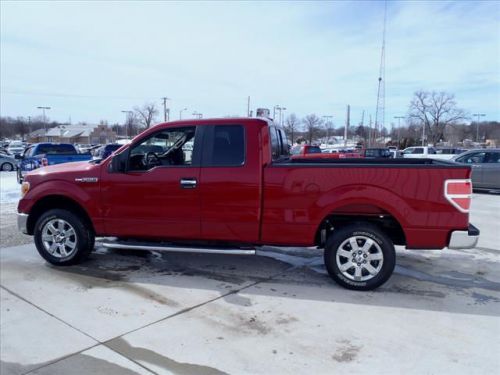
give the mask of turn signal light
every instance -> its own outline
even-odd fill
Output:
[[[461,212],[465,213],[469,212],[472,194],[472,183],[470,179],[465,179],[461,180],[457,179],[447,180],[445,182],[444,193],[447,200],[456,208]]]
[[[30,189],[30,183],[26,181],[24,181],[21,186],[21,192],[23,197],[27,194]]]

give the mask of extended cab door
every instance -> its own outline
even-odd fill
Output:
[[[232,124],[210,125],[204,126],[204,139],[199,189],[201,196],[201,235],[204,240],[219,240],[243,243],[250,243],[258,241],[259,237],[260,191],[260,186],[262,175],[259,138],[259,126],[245,126],[236,123]]]
[[[103,217],[107,234],[120,237],[154,238],[167,240],[174,239],[198,239],[200,235],[200,209],[199,180],[200,176],[199,155],[200,144],[199,127],[191,126],[164,128],[132,144],[127,150],[124,158],[127,162],[126,171],[116,172],[104,170],[101,177]]]

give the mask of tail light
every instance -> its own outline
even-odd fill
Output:
[[[469,212],[471,200],[472,192],[472,184],[470,179],[454,179],[445,181],[444,194],[447,200],[456,208],[461,212],[465,213]]]
[[[50,165],[48,163],[48,159],[46,158],[42,158],[41,161],[41,166],[46,166]]]

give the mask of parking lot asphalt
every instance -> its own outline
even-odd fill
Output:
[[[5,243],[4,228],[12,227],[15,214],[10,206],[2,204],[2,246],[0,252],[0,374],[280,374],[299,373],[322,374],[342,373],[427,374],[483,374],[498,373],[500,366],[500,246],[499,242],[500,196],[476,193],[473,198],[471,222],[481,229],[481,239],[476,249],[468,250],[420,251],[399,249],[395,274],[384,286],[373,292],[352,292],[338,286],[326,275],[320,250],[268,247],[259,252],[260,256],[235,256],[106,250],[98,245],[90,260],[79,266],[57,268],[46,264],[37,253],[30,237],[9,233]]]

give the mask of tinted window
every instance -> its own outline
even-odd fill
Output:
[[[412,153],[415,154],[423,154],[423,148],[415,148]]]
[[[478,152],[476,153],[471,153],[457,159],[458,162],[470,164],[479,163],[483,163],[485,156],[485,152]]]
[[[212,149],[212,161],[208,165],[219,166],[239,166],[243,164],[245,159],[245,151],[244,128],[239,125],[222,125],[214,127],[214,133]]]
[[[278,132],[281,143],[281,155],[284,156],[289,156],[290,154],[290,145],[288,144],[288,140],[283,130],[282,129],[278,129]]]
[[[310,146],[309,148],[308,146],[307,152],[308,154],[312,154],[321,153],[321,151],[320,147],[316,146]]]
[[[487,163],[500,163],[500,152],[488,152],[486,156],[485,161]]]
[[[67,144],[69,145],[59,145],[41,144],[43,145],[39,145],[36,149],[36,152],[38,155],[43,154],[65,155],[77,154],[75,149],[74,146]]]

